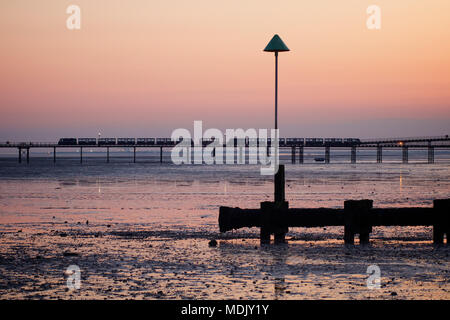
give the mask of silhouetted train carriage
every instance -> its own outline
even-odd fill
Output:
[[[214,138],[203,138],[202,141],[202,146],[205,147],[214,142]]]
[[[248,138],[247,140],[247,144],[250,148],[251,147],[259,146],[259,142],[258,138]]]
[[[322,146],[324,142],[323,138],[305,138],[305,145],[308,146]]]
[[[238,138],[234,137],[232,138],[226,138],[226,142],[225,143],[226,145],[230,145],[235,147],[240,146],[247,146],[248,144],[247,137],[245,138]]]
[[[286,145],[289,146],[299,146],[304,144],[304,139],[302,138],[286,138]]]
[[[246,146],[247,144],[247,138],[235,138],[235,146]]]
[[[346,138],[342,141],[344,141],[344,144],[349,145],[355,145],[360,143],[360,139],[354,138]]]
[[[343,141],[343,139],[341,138],[325,138],[325,145],[334,145],[332,146],[342,145]]]
[[[174,142],[169,138],[156,138],[156,144],[159,145],[174,145]]]
[[[134,138],[118,138],[117,141],[117,145],[135,145],[136,143],[136,139]]]
[[[105,146],[112,145],[116,145],[116,138],[99,138],[98,141],[98,145],[100,146],[102,146],[107,145]]]
[[[96,145],[100,146],[119,145],[134,145],[149,146],[153,145],[164,146],[173,146],[181,142],[181,137],[174,141],[170,138],[117,138],[77,138],[60,138],[57,145],[87,145],[92,146]],[[353,146],[361,143],[360,139],[354,138],[324,138],[279,138],[278,147],[300,146],[315,147],[326,146]],[[234,138],[230,138],[230,145],[239,146],[257,146],[262,145],[270,147],[272,144],[273,139],[271,138],[264,139],[254,138]],[[214,137],[212,138],[202,139],[201,145],[204,147],[214,142]],[[191,139],[191,146],[194,146],[193,139]],[[223,142],[227,144],[227,139]]]
[[[136,143],[138,145],[154,145],[155,143],[155,138],[137,138]]]
[[[77,145],[77,139],[75,138],[61,138],[60,140],[59,138],[58,145]]]
[[[78,145],[84,145],[93,146],[97,145],[97,139],[95,138],[79,138],[78,141]]]

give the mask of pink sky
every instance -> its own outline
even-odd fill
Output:
[[[279,34],[292,51],[280,54],[279,120],[282,136],[372,136],[449,134],[450,127],[450,0],[376,0],[267,1],[263,0],[227,1],[197,0],[189,1],[93,0],[13,0],[0,3],[0,31],[2,42],[0,53],[0,139],[22,138],[39,139],[67,136],[96,136],[99,129],[103,136],[169,136],[172,130],[179,127],[192,128],[193,120],[203,120],[205,127],[230,128],[268,128],[273,125],[274,57],[262,50],[275,33]],[[367,30],[366,25],[366,8],[372,4],[380,5],[382,12],[382,30]],[[66,27],[66,7],[74,3],[81,7],[81,30],[70,31]]]

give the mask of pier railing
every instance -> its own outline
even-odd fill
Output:
[[[450,140],[450,137],[447,135],[441,135],[443,136],[412,137],[408,137],[386,138],[376,138],[364,139],[360,139],[360,143],[363,144],[377,144],[394,143],[398,143],[402,142],[403,143],[424,142],[431,142],[446,141]]]

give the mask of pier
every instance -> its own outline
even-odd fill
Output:
[[[383,150],[388,149],[398,149],[402,150],[402,163],[409,163],[409,149],[416,149],[427,150],[427,163],[434,163],[434,154],[436,149],[450,149],[450,137],[444,136],[405,138],[373,139],[310,138],[280,138],[279,145],[280,150],[290,150],[292,164],[303,164],[305,149],[316,148],[323,148],[323,162],[332,164],[333,150],[340,149],[349,149],[349,163],[353,164],[357,163],[357,150],[366,149],[371,149],[376,150],[376,163],[383,163]],[[51,143],[33,142],[6,142],[0,143],[0,148],[12,148],[18,150],[18,162],[22,163],[23,152],[26,157],[26,163],[30,163],[30,153],[32,149],[42,149],[47,148],[53,150],[53,162],[57,162],[57,149],[79,149],[80,163],[83,163],[83,148],[99,148],[105,150],[105,162],[110,163],[110,149],[133,148],[133,154],[132,159],[135,164],[137,157],[136,153],[137,149],[144,149],[155,148],[159,149],[159,162],[163,163],[163,151],[174,147],[176,143],[167,138],[106,138],[104,142],[94,138],[88,139],[61,139],[60,142]],[[245,139],[244,147],[248,149],[250,146],[248,139]],[[270,144],[270,140],[267,144],[267,153],[269,153]],[[203,146],[205,146],[211,141],[203,141]]]

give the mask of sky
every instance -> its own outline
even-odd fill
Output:
[[[177,128],[193,129],[193,120],[203,120],[203,128],[272,128],[274,120],[274,55],[262,51],[274,34],[279,34],[291,51],[279,54],[279,125],[282,136],[303,137],[395,137],[450,134],[450,0],[341,0],[294,1],[238,0],[218,1],[214,0],[164,1],[140,0],[0,0],[0,141],[13,140],[47,141],[63,137],[96,137],[99,131],[105,137],[145,137],[168,136]],[[68,30],[66,8],[73,3],[81,8],[81,30]],[[381,30],[369,30],[365,24],[369,16],[365,10],[374,3],[381,8]]]

